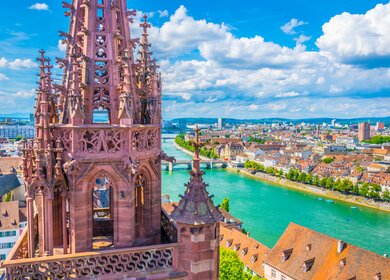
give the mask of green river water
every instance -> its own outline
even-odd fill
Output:
[[[329,203],[325,197],[322,201],[320,197],[275,185],[222,169],[205,170],[204,181],[209,184],[208,192],[214,195],[214,203],[219,204],[225,196],[230,198],[230,212],[236,217],[244,222],[244,228],[249,231],[251,236],[260,242],[270,247],[274,246],[290,222],[296,223],[380,254],[390,254],[390,213],[380,211],[335,200],[334,203]],[[172,201],[179,201],[178,195],[184,193],[185,189],[184,185],[190,178],[187,170],[174,170],[173,172],[163,171],[162,176],[162,194],[169,194]],[[189,159],[190,157],[174,147],[172,139],[162,144],[166,153],[179,159]]]

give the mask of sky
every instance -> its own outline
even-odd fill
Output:
[[[346,118],[378,116],[390,116],[390,2],[369,0],[280,0],[266,1],[199,0],[193,1],[163,0],[127,0],[128,8],[138,10],[136,21],[131,27],[133,36],[138,38],[140,31],[137,22],[145,12],[152,25],[150,36],[153,51],[161,66],[163,81],[163,118],[168,119],[182,117],[216,117],[249,118],[279,117],[292,118],[312,118],[323,117]],[[0,114],[19,113],[31,113],[33,109],[38,69],[35,60],[39,49],[44,48],[52,59],[64,56],[63,46],[59,43],[58,30],[67,31],[68,21],[59,0],[22,0],[4,2],[0,11]]]

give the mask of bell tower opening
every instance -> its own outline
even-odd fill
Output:
[[[93,189],[92,190],[92,203],[93,209],[92,213],[93,217],[93,241],[92,239],[94,249],[101,249],[111,247],[113,246],[113,228],[112,205],[112,188],[111,183],[109,178],[104,176],[100,176],[95,180]]]

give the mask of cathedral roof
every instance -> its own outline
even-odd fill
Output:
[[[202,176],[204,172],[200,170],[199,147],[202,145],[199,141],[199,129],[195,128],[196,136],[196,140],[192,143],[195,149],[193,163],[193,169],[190,173],[191,177],[190,181],[185,186],[187,188],[184,195],[182,195],[179,204],[171,214],[171,218],[177,223],[196,225],[216,223],[220,221],[222,217],[220,213],[214,205],[212,200],[212,196],[209,196],[207,189],[208,184],[204,183]]]

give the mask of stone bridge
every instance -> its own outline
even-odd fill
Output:
[[[170,163],[172,162],[162,161],[161,163],[162,167],[165,167],[165,170],[169,171],[173,171],[176,166],[177,168],[175,169],[183,169],[183,168],[188,170],[192,169],[192,160],[177,160],[176,162]],[[200,163],[201,167],[206,169],[221,168],[226,168],[227,166],[227,162],[223,160],[213,160],[209,159],[211,160],[201,160]]]

